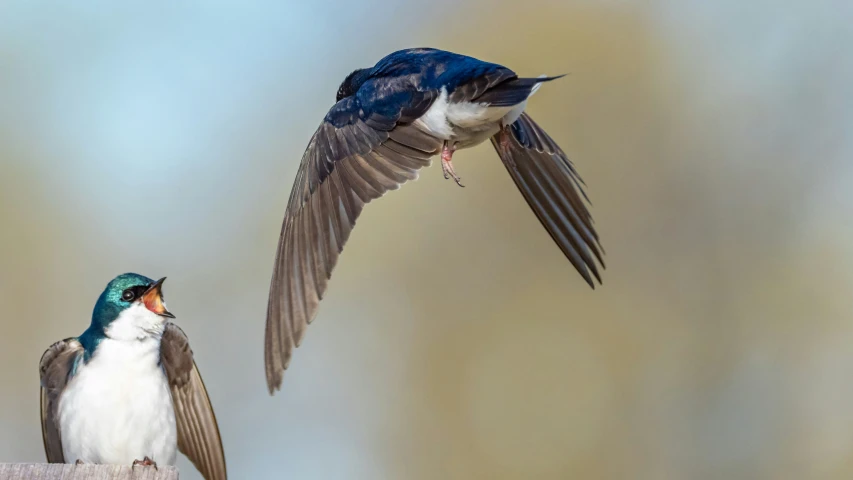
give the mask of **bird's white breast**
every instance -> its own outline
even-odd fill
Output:
[[[156,336],[142,339],[127,340],[103,339],[87,363],[82,363],[62,394],[59,407],[59,421],[65,461],[71,463],[80,460],[86,463],[119,464],[129,465],[147,456],[159,464],[175,464],[177,440],[174,410],[166,376],[159,363],[160,353],[160,337]]]

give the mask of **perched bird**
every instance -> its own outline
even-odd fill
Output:
[[[42,433],[47,459],[49,463],[68,463],[174,465],[178,449],[188,457],[207,480],[223,480],[227,478],[224,454],[216,419],[186,336],[180,328],[167,319],[175,318],[166,308],[161,291],[164,278],[156,281],[137,274],[127,273],[117,277],[108,284],[95,305],[90,326],[78,338],[67,338],[50,346],[40,360]]]
[[[429,165],[433,156],[440,154],[444,176],[463,186],[451,160],[455,151],[490,140],[519,190],[549,234],[588,284],[594,288],[593,276],[601,283],[596,258],[603,269],[602,249],[583,198],[589,201],[582,188],[583,182],[562,150],[524,111],[528,99],[543,83],[560,77],[521,78],[504,66],[429,47],[394,51],[371,68],[355,69],[340,85],[335,103],[310,141],[302,159],[286,209],[271,282],[265,334],[265,368],[270,393],[279,388],[294,348],[298,347],[308,323],[314,318],[334,267],[364,205],[418,176],[418,170]]]

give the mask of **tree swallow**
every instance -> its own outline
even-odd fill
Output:
[[[463,186],[452,164],[453,152],[490,140],[507,171],[546,230],[589,285],[594,288],[593,276],[601,283],[596,258],[604,269],[600,244],[584,199],[583,181],[560,147],[524,112],[528,99],[543,83],[560,77],[520,78],[507,67],[428,47],[396,51],[369,68],[358,69],[349,74],[338,89],[336,101],[313,136],[303,156],[284,216],[270,289],[265,335],[265,371],[270,394],[279,389],[294,348],[299,346],[305,330],[315,316],[332,271],[364,205],[418,176],[418,170],[429,165],[433,156],[440,154],[443,174]]]
[[[223,480],[227,478],[224,454],[216,418],[184,332],[168,319],[175,317],[166,309],[161,290],[164,278],[157,281],[128,272],[113,279],[100,296],[95,306],[90,326],[79,337],[62,340],[50,346],[40,360],[42,433],[47,460],[51,463],[138,464],[148,465],[175,464],[177,449],[187,456],[207,480]]]

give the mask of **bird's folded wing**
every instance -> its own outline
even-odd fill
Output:
[[[75,338],[69,338],[52,344],[44,353],[39,363],[40,383],[40,405],[43,440],[46,455],[48,463],[65,463],[61,439],[58,411],[60,396],[72,374],[75,364],[83,352],[83,348]]]
[[[589,201],[583,189],[583,182],[572,164],[557,144],[526,114],[522,114],[516,122],[504,128],[490,139],[493,145],[518,188],[542,224],[566,256],[593,289],[593,275],[601,284],[601,279],[595,260],[604,268],[602,256],[603,251],[594,228],[591,215],[583,200]]]
[[[440,151],[442,143],[402,121],[420,116],[431,104],[434,92],[412,92],[390,91],[384,98],[395,100],[382,105],[383,98],[376,99],[370,108],[353,98],[344,99],[334,106],[312,138],[303,156],[285,214],[277,251],[269,298],[265,336],[265,364],[267,381],[270,392],[280,387],[284,370],[288,367],[293,349],[299,346],[307,325],[313,320],[333,269],[365,204],[417,177],[419,169],[429,165],[431,157]]]
[[[187,337],[179,327],[168,321],[161,340],[161,362],[168,379],[173,402],[176,420],[179,450],[187,456],[206,480],[227,480],[225,459],[220,435],[215,415],[204,384],[194,361]]]

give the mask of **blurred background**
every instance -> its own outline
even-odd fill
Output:
[[[219,419],[231,479],[571,479],[851,478],[853,474],[853,90],[853,4],[845,0],[803,2],[770,0],[526,1],[273,2],[149,2],[137,7],[104,1],[72,2],[0,1],[0,426],[0,462],[38,462],[44,459],[39,421],[37,363],[47,345],[86,329],[95,300],[111,277],[126,271],[170,278],[165,287],[170,308],[190,338]],[[590,291],[539,224],[488,144],[457,154],[456,165],[468,188],[444,180],[438,166],[422,171],[420,180],[371,204],[362,215],[330,284],[330,289],[276,396],[268,396],[263,375],[262,337],[269,282],[282,215],[301,155],[347,73],[399,48],[436,46],[506,65],[523,75],[571,74],[544,87],[527,108],[563,147],[585,178],[607,261],[603,287]],[[201,478],[182,456],[182,479]]]

